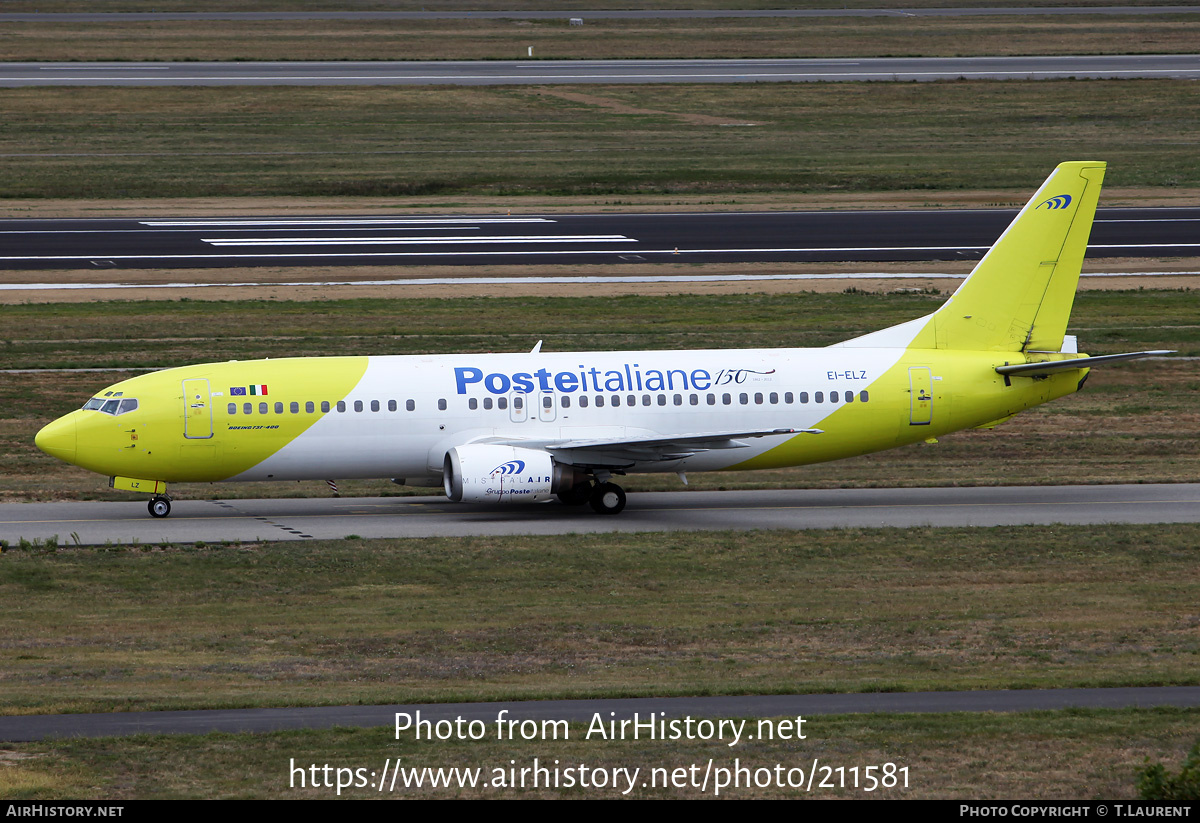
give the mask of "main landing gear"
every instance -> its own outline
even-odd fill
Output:
[[[576,484],[569,489],[558,493],[558,498],[564,505],[579,506],[588,503],[595,512],[602,514],[616,514],[622,511],[626,503],[626,495],[623,489],[615,483],[605,480],[597,483],[582,482]]]
[[[148,504],[148,510],[150,515],[155,518],[165,518],[171,513],[171,500],[168,496],[162,495],[158,495],[151,499]]]
[[[601,514],[617,514],[623,510],[626,504],[626,495],[622,488],[614,483],[608,482],[596,483],[591,491],[589,503],[594,511]]]

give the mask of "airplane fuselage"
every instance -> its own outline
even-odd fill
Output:
[[[61,419],[38,443],[58,456],[97,473],[165,482],[389,477],[440,485],[444,456],[452,447],[479,442],[561,442],[575,439],[657,437],[753,429],[821,430],[819,434],[782,434],[738,441],[738,447],[702,449],[676,459],[612,466],[622,471],[701,471],[782,467],[827,461],[885,449],[989,423],[1076,390],[1086,369],[1042,378],[1003,378],[993,368],[1025,359],[1005,352],[827,348],[299,358],[194,365],[136,377],[111,386],[96,396],[101,408],[80,410]],[[103,410],[104,401],[137,399],[135,410],[114,414]]]

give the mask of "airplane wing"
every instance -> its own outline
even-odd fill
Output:
[[[1155,350],[1150,351],[1076,358],[1064,360],[997,366],[995,371],[1003,375],[1018,375],[1028,377],[1044,376],[1057,371],[1072,369],[1089,368],[1095,365],[1172,354],[1174,350]]]
[[[823,434],[821,429],[799,429],[784,428],[767,430],[690,433],[660,437],[609,438],[534,441],[523,439],[491,441],[507,445],[540,448],[552,454],[558,462],[583,467],[627,467],[636,463],[673,461],[692,456],[697,453],[710,450],[748,448],[749,444],[740,442],[739,438],[751,438],[802,433],[811,434]]]

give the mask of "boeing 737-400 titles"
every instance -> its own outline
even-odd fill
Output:
[[[1094,365],[1167,352],[1142,352],[1094,357],[1082,356],[1066,331],[1106,164],[1069,161],[1056,169],[950,299],[928,316],[824,348],[544,353],[540,343],[527,353],[420,356],[310,357],[192,365],[135,377],[103,389],[77,410],[45,426],[36,437],[37,446],[50,455],[109,477],[113,488],[151,493],[149,511],[158,518],[169,514],[168,482],[389,478],[415,485],[441,485],[450,499],[512,505],[553,499],[614,515],[624,508],[627,496],[612,478],[631,473],[758,469],[817,463],[892,448],[968,428],[990,428],[1033,406],[1076,392]]]

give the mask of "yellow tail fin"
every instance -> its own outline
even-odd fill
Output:
[[[1059,165],[947,302],[934,314],[834,345],[846,347],[872,347],[993,351],[1061,351],[1106,167],[1104,162],[1070,162]]]
[[[1106,164],[1102,162],[1069,162],[1059,165],[954,294],[932,317],[933,321],[913,343],[914,347],[971,350],[1025,351],[1059,351],[1062,346],[1099,197]]]

